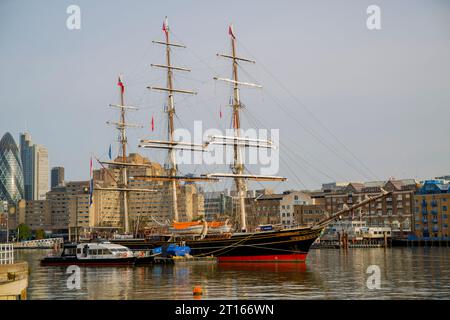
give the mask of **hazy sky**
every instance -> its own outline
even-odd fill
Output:
[[[238,41],[238,54],[257,60],[257,65],[242,64],[241,80],[261,83],[265,88],[242,90],[241,97],[246,106],[243,122],[246,127],[255,124],[255,118],[266,127],[280,129],[281,151],[280,175],[288,176],[289,182],[276,188],[315,188],[326,182],[346,180],[361,181],[378,179],[415,177],[422,179],[450,173],[450,1],[379,0],[337,1],[103,1],[95,0],[39,1],[0,0],[0,136],[9,130],[18,141],[19,133],[28,129],[34,141],[48,147],[51,166],[65,166],[67,179],[88,179],[90,154],[105,158],[110,144],[116,142],[117,133],[104,122],[116,119],[116,113],[106,106],[118,102],[117,74],[124,73],[127,104],[142,106],[141,110],[130,116],[130,121],[143,124],[145,129],[129,131],[129,149],[136,152],[138,138],[162,138],[164,95],[145,89],[149,85],[164,85],[164,73],[150,67],[150,63],[164,63],[163,47],[152,45],[151,40],[162,40],[162,20],[167,15],[176,41],[188,45],[187,49],[174,50],[174,64],[193,68],[190,74],[176,74],[176,87],[197,90],[198,96],[177,98],[177,126],[191,129],[195,120],[203,120],[203,128],[227,128],[231,111],[226,106],[230,92],[228,86],[213,83],[212,76],[230,77],[230,61],[216,57],[217,52],[229,53],[228,23],[233,22]],[[366,26],[367,7],[373,3],[381,8],[381,30],[370,31]],[[67,8],[71,3],[81,7],[81,30],[66,29]],[[165,160],[160,152],[142,150],[143,154],[159,161]],[[155,117],[155,133],[150,130],[151,116]],[[194,167],[183,167],[184,172],[194,172]],[[220,108],[225,117],[218,117]]]

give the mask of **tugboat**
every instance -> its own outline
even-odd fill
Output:
[[[65,244],[61,253],[59,256],[48,256],[41,260],[41,265],[45,266],[64,265],[102,266],[123,266],[134,265],[138,258],[135,255],[130,249],[124,246],[107,242],[103,242],[100,243]]]

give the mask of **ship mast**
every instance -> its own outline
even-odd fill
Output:
[[[112,122],[108,121],[107,124],[116,126],[119,132],[120,158],[121,158],[120,162],[99,162],[102,164],[104,163],[121,167],[120,168],[120,174],[121,178],[119,182],[116,180],[117,188],[95,188],[101,190],[118,191],[123,204],[124,228],[124,232],[128,234],[130,232],[129,223],[128,200],[127,191],[139,191],[137,190],[128,188],[127,165],[127,152],[126,154],[127,141],[126,128],[129,127],[141,128],[142,126],[131,124],[126,122],[126,110],[137,110],[137,107],[126,106],[124,102],[124,95],[125,87],[121,76],[119,76],[117,85],[119,86],[120,100],[120,105],[115,105],[111,104],[110,107],[118,108],[120,109],[119,122]]]
[[[255,63],[255,61],[238,57],[236,53],[236,38],[231,24],[228,31],[231,39],[231,55],[217,54],[222,57],[232,59],[232,79],[214,77],[215,80],[223,81],[232,84],[233,88],[233,101],[232,105],[233,111],[232,115],[233,133],[233,137],[221,136],[213,136],[208,144],[233,144],[234,160],[232,167],[232,174],[220,173],[207,175],[210,177],[224,177],[233,178],[238,196],[240,217],[240,228],[242,232],[247,232],[247,224],[245,202],[245,196],[247,189],[247,185],[246,180],[269,181],[285,181],[286,179],[282,177],[272,176],[265,176],[249,174],[244,174],[245,169],[242,158],[242,147],[270,148],[274,148],[271,140],[249,139],[241,136],[240,111],[242,107],[240,99],[240,86],[245,86],[261,88],[261,86],[256,84],[239,81],[238,72],[238,61]]]
[[[169,171],[169,176],[165,178],[170,182],[171,187],[172,203],[173,217],[175,221],[179,221],[179,217],[177,199],[177,180],[181,180],[183,178],[177,176],[177,167],[175,153],[176,149],[188,149],[194,151],[203,151],[202,146],[191,144],[180,144],[174,140],[174,133],[175,129],[174,124],[175,107],[174,102],[174,93],[195,94],[197,92],[186,90],[174,89],[173,84],[173,70],[180,71],[190,72],[189,69],[173,66],[171,59],[171,47],[186,48],[182,45],[173,43],[170,42],[170,30],[167,17],[166,17],[163,24],[163,29],[165,36],[165,42],[157,41],[153,41],[153,43],[165,45],[166,65],[152,64],[152,67],[162,68],[166,69],[167,86],[165,88],[161,87],[147,87],[150,89],[168,92],[166,112],[168,117],[168,141],[146,140],[140,140],[144,144],[139,147],[152,148],[168,149]],[[138,179],[145,180],[158,180],[163,177],[148,177],[138,177]]]
[[[167,71],[167,88],[169,89],[168,94],[168,105],[167,109],[168,119],[168,124],[169,142],[172,143],[174,142],[174,116],[175,110],[174,106],[173,89],[173,73],[171,67],[171,58],[170,54],[171,52],[169,44],[169,36],[170,30],[167,21],[167,16],[164,24],[165,28],[166,50],[166,65],[168,66]],[[171,180],[172,193],[173,213],[175,222],[179,220],[177,200],[177,184],[176,180]],[[177,169],[175,157],[175,151],[173,148],[168,150],[169,159],[171,167],[170,168],[170,176],[176,176],[177,172]]]
[[[125,108],[121,108],[121,118],[122,126],[119,127],[120,133],[119,141],[121,145],[122,157],[122,162],[126,163],[126,147],[127,141],[125,121]],[[121,192],[123,200],[124,220],[124,230],[127,235],[130,231],[129,228],[128,202],[127,192]],[[127,169],[124,165],[121,169],[122,177],[122,184],[123,188],[127,189]],[[119,76],[119,83],[121,84],[120,93],[120,105],[124,106],[124,89],[123,84]]]
[[[233,65],[233,78],[234,82],[233,87],[233,119],[234,135],[236,138],[240,138],[240,110],[241,106],[239,93],[238,72],[238,66],[236,58],[236,41],[231,25],[228,33],[230,33],[232,53]],[[246,232],[247,228],[246,223],[246,219],[245,202],[244,197],[247,190],[246,180],[239,178],[235,178],[235,184],[239,199],[241,230],[242,232]],[[244,172],[244,168],[241,157],[241,148],[236,142],[234,145],[234,161],[233,172],[241,176]]]

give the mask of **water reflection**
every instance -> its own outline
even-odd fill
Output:
[[[29,262],[31,272],[29,280],[28,299],[193,299],[192,291],[195,286],[201,286],[203,290],[202,299],[383,299],[450,298],[450,248],[400,248],[382,249],[357,249],[341,250],[331,249],[311,250],[306,263],[224,263],[216,264],[208,263],[130,267],[81,267],[81,290],[68,290],[66,284],[68,276],[65,267],[41,267],[38,261],[48,253],[44,250],[25,250],[17,252],[17,258]],[[366,283],[368,275],[365,270],[371,265],[379,265],[381,272],[381,290],[371,290],[367,288]]]

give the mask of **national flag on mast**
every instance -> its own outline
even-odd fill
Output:
[[[124,91],[124,85],[122,81],[122,77],[120,76],[118,77],[118,81],[117,85],[121,88],[121,92],[123,95]]]
[[[108,156],[109,154],[109,159],[112,160],[112,145],[110,145],[109,147]]]
[[[93,169],[92,158],[91,156],[90,163],[90,178],[89,195],[89,208],[92,205],[93,201],[93,190],[94,186],[93,181]]]
[[[228,32],[230,36],[234,39],[235,39],[234,31],[233,29],[233,25],[231,24],[230,23]]]
[[[168,23],[168,19],[167,16],[166,16],[163,22],[162,30],[164,31],[167,36],[169,29]]]
[[[222,111],[220,106],[220,118],[222,118]]]
[[[151,126],[152,131],[154,131],[154,118],[152,115]]]

